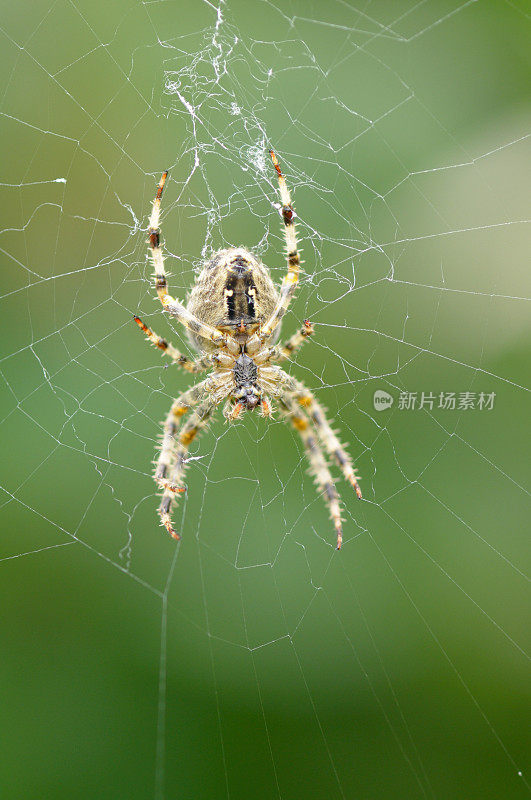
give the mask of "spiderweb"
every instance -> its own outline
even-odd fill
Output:
[[[526,354],[528,275],[524,259],[528,217],[524,163],[526,143],[524,55],[528,20],[520,3],[424,2],[389,3],[159,2],[102,4],[62,1],[12,6],[2,18],[4,81],[0,114],[4,141],[2,251],[2,548],[7,748],[6,796],[169,797],[526,797],[524,564],[528,453],[522,431],[527,419]],[[262,257],[279,283],[285,271],[276,179],[266,151],[277,150],[297,207],[298,234],[304,261],[300,288],[282,329],[286,337],[309,317],[317,332],[288,368],[310,387],[328,409],[362,476],[363,502],[338,480],[343,505],[345,545],[337,554],[332,524],[309,476],[299,440],[277,415],[268,423],[249,413],[230,427],[219,417],[191,449],[188,490],[173,518],[184,539],[176,546],[158,527],[151,466],[161,418],[191,381],[144,344],[131,316],[135,314],[187,353],[186,337],[159,311],[145,239],[154,187],[163,168],[171,172],[163,202],[162,229],[171,294],[183,299],[204,259],[221,247],[244,245]]]

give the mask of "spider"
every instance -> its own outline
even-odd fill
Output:
[[[275,153],[269,152],[278,177],[287,254],[287,273],[278,292],[266,267],[258,258],[243,247],[219,250],[207,261],[192,288],[185,305],[169,295],[160,240],[159,220],[161,200],[168,172],[163,173],[158,185],[149,222],[149,243],[157,293],[164,309],[187,329],[190,343],[200,356],[195,360],[191,360],[145,325],[139,317],[133,317],[148,340],[184,369],[194,374],[211,368],[211,374],[179,396],[174,402],[164,424],[162,442],[154,476],[163,496],[158,511],[161,523],[175,540],[182,538],[172,525],[172,509],[179,493],[185,491],[182,484],[190,445],[198,433],[206,427],[218,405],[225,400],[223,412],[227,420],[236,420],[244,411],[258,409],[262,417],[272,417],[271,397],[277,401],[284,416],[301,436],[315,481],[329,509],[337,535],[337,550],[342,546],[342,529],[339,496],[322,448],[335,461],[360,498],[361,492],[351,459],[333,431],[322,407],[303,383],[286,373],[277,364],[290,358],[314,331],[312,324],[306,320],[297,332],[281,346],[277,346],[281,323],[297,288],[300,264],[294,221],[295,214],[289,191]],[[181,418],[193,408],[191,415],[180,425]]]

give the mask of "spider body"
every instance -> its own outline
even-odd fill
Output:
[[[305,321],[301,329],[281,346],[276,345],[282,320],[296,289],[300,265],[291,199],[275,154],[270,152],[278,176],[287,251],[288,270],[279,290],[275,287],[268,270],[258,258],[243,247],[219,250],[205,264],[188,297],[186,306],[169,296],[160,241],[160,203],[167,175],[163,172],[154,201],[148,232],[157,293],[164,309],[186,327],[191,345],[199,352],[198,360],[191,360],[151,330],[136,316],[135,321],[150,340],[176,363],[191,373],[212,369],[208,377],[192,387],[175,400],[165,422],[161,447],[154,478],[163,493],[159,509],[160,521],[174,539],[181,539],[171,523],[172,508],[182,487],[189,446],[200,431],[205,428],[218,405],[224,401],[224,416],[233,421],[246,411],[259,409],[262,416],[270,417],[272,413],[271,397],[277,401],[282,412],[302,438],[310,464],[310,470],[327,505],[336,530],[338,550],[342,542],[341,514],[338,495],[323,448],[339,467],[360,498],[361,493],[350,457],[332,429],[323,409],[306,386],[279,367],[277,363],[288,359],[314,331],[310,323]],[[191,410],[189,417],[181,423],[181,418]]]

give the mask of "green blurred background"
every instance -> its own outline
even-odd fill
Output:
[[[244,2],[85,2],[25,0],[2,6],[2,210],[1,511],[1,798],[466,798],[526,798],[527,642],[525,579],[527,537],[529,324],[524,298],[529,296],[525,154],[529,83],[529,29],[525,2]],[[335,553],[333,527],[309,477],[297,437],[277,418],[269,424],[254,414],[228,428],[220,418],[193,447],[187,495],[174,517],[184,537],[178,546],[158,528],[151,463],[160,421],[189,380],[148,347],[131,319],[135,312],[184,349],[187,343],[155,303],[145,242],[149,209],[159,173],[170,168],[162,221],[171,291],[183,298],[203,258],[222,246],[243,244],[260,253],[280,281],[284,267],[275,175],[265,156],[270,145],[278,151],[297,206],[306,273],[283,329],[287,336],[308,316],[317,332],[289,369],[312,388],[334,417],[362,475],[363,503],[339,480],[345,511],[345,546]],[[398,392],[496,392],[493,411],[399,410]],[[395,405],[377,413],[372,398],[376,389],[392,393]]]

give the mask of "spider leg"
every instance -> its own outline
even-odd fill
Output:
[[[325,500],[335,527],[337,538],[336,549],[340,550],[342,543],[342,531],[341,514],[338,494],[325,457],[317,438],[306,415],[298,405],[291,392],[287,390],[279,397],[279,402],[293,426],[299,433],[303,441],[310,464],[310,472],[314,475],[316,483]]]
[[[256,353],[253,358],[256,364],[279,363],[291,358],[293,355],[315,331],[312,323],[308,320],[304,320],[302,327],[280,346],[266,347]]]
[[[193,361],[183,354],[168,341],[158,336],[154,331],[144,324],[138,316],[134,316],[134,320],[145,334],[148,340],[162,351],[163,353],[171,358],[173,362],[177,364],[187,371],[193,373],[198,373],[212,366],[212,361],[209,355]]]
[[[264,390],[272,392],[276,396],[285,392],[289,393],[295,400],[308,414],[315,428],[320,440],[329,454],[339,466],[345,478],[355,490],[357,497],[361,499],[362,495],[358,480],[352,465],[352,459],[338,439],[336,434],[331,427],[324,410],[304,384],[291,376],[278,366],[273,365],[260,368],[260,380]]]
[[[270,318],[261,329],[260,338],[264,341],[268,339],[285,314],[297,287],[300,267],[300,257],[298,249],[294,221],[294,211],[289,191],[275,154],[271,149],[270,155],[277,172],[282,206],[281,212],[284,224],[284,230],[287,253],[288,271],[282,282],[279,300]]]
[[[186,457],[190,444],[194,439],[207,425],[219,401],[209,398],[200,403],[192,415],[182,424],[176,439],[174,433],[172,439],[172,449],[174,448],[173,464],[171,472],[171,480],[164,489],[158,511],[162,524],[173,538],[178,541],[181,537],[173,527],[171,517],[173,508],[176,498],[175,488],[181,485],[187,465]]]
[[[296,351],[301,347],[314,332],[314,328],[312,324],[309,320],[304,320],[302,327],[283,344],[279,349],[280,350],[279,357],[274,360],[278,363],[291,358]]]
[[[161,489],[170,489],[169,477],[175,458],[175,437],[181,418],[188,410],[199,402],[204,394],[206,381],[202,381],[185,392],[175,399],[164,423],[162,440],[159,457],[156,463],[154,478]],[[175,486],[175,491],[179,490]]]
[[[183,304],[168,294],[168,290],[162,250],[160,243],[160,229],[159,225],[161,200],[167,176],[167,170],[162,175],[158,185],[149,222],[148,235],[148,240],[151,250],[151,257],[155,275],[155,284],[158,296],[164,308],[184,326],[192,332],[218,345],[226,345],[226,337],[221,331],[201,321],[189,312]]]
[[[320,440],[323,444],[331,458],[333,458],[340,468],[345,478],[355,490],[357,497],[361,499],[362,495],[358,480],[352,465],[352,460],[332,429],[323,408],[317,401],[311,392],[300,381],[296,381],[295,397],[300,406],[306,410],[315,427]]]

